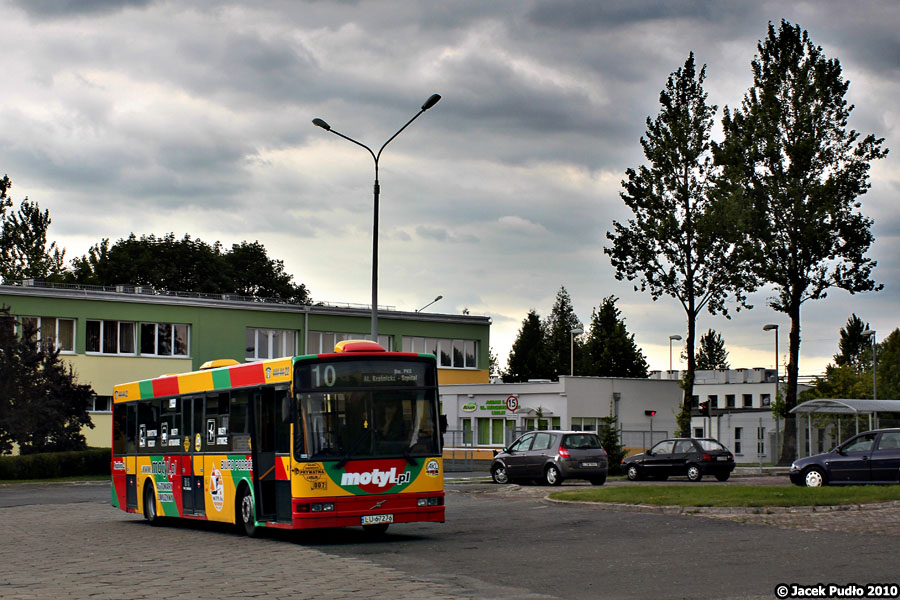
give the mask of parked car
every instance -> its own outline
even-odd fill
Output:
[[[522,435],[512,444],[494,457],[491,467],[491,474],[495,483],[502,484],[517,480],[540,480],[549,485],[559,485],[566,479],[586,479],[594,485],[602,485],[606,481],[608,470],[608,458],[599,438],[595,433],[580,431],[532,431]]]
[[[829,452],[799,459],[793,462],[790,469],[790,480],[797,485],[811,487],[819,487],[825,485],[855,485],[872,483],[883,484],[900,484],[900,428],[868,431],[852,437]]]
[[[677,438],[661,441],[643,453],[626,457],[622,462],[622,467],[628,479],[633,481],[648,478],[664,480],[671,476],[686,476],[691,481],[699,481],[706,475],[713,475],[720,481],[727,481],[735,466],[733,454],[723,445],[714,439]]]

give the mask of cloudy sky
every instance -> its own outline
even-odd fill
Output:
[[[28,197],[51,211],[51,235],[74,259],[103,237],[172,232],[226,244],[259,239],[319,301],[370,303],[373,159],[362,149],[310,124],[318,116],[337,130],[378,149],[435,92],[444,98],[390,144],[381,157],[380,304],[411,311],[442,294],[434,312],[485,314],[493,317],[492,346],[502,364],[529,308],[546,317],[561,285],[566,287],[583,322],[606,295],[616,295],[627,325],[655,369],[668,369],[670,334],[686,334],[681,305],[665,297],[656,302],[618,281],[602,249],[613,221],[630,217],[619,196],[625,169],[644,164],[639,142],[667,78],[694,50],[698,63],[707,65],[709,102],[735,108],[751,83],[750,63],[769,22],[784,18],[805,28],[827,56],[839,58],[850,84],[851,128],[884,137],[892,153],[873,167],[870,192],[862,198],[862,212],[874,219],[876,276],[884,291],[853,296],[838,290],[803,308],[801,375],[819,372],[836,350],[839,329],[854,311],[883,336],[900,325],[900,218],[895,208],[900,179],[900,3],[893,1],[728,2],[674,1],[583,2],[568,0],[416,2],[364,1],[173,2],[144,0],[0,0],[3,48],[0,54],[0,171],[13,179],[13,199]],[[753,295],[755,308],[728,319],[703,315],[697,327],[722,331],[735,367],[774,366],[774,340],[763,324],[781,323],[781,366],[787,353],[788,319],[765,306],[770,290]]]

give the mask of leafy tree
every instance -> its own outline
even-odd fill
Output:
[[[126,239],[121,239],[111,246],[107,238],[93,246],[86,255],[73,260],[69,278],[72,283],[99,285],[131,284],[152,287],[159,290],[240,295],[258,297],[277,297],[300,303],[309,303],[309,296],[305,285],[293,283],[292,276],[285,272],[283,261],[271,259],[260,242],[234,244],[230,251],[224,251],[218,241],[211,245],[187,235],[177,240],[172,232],[158,238],[154,235],[144,235],[139,238],[133,233]]]
[[[696,368],[705,370],[728,369],[730,368],[728,361],[728,353],[725,348],[725,344],[721,335],[712,329],[710,329],[701,337],[696,360]]]
[[[608,456],[608,471],[610,475],[621,474],[621,464],[626,454],[626,451],[620,440],[615,417],[605,417],[601,419],[602,423],[600,433],[601,444],[606,451]]]
[[[572,340],[572,330],[583,326],[575,314],[570,297],[563,285],[558,292],[552,309],[544,324],[546,357],[549,377],[556,379],[561,375],[567,375],[571,372]]]
[[[13,281],[28,278],[40,278],[59,279],[64,270],[64,250],[57,249],[56,242],[51,242],[48,247],[47,234],[51,221],[48,210],[41,211],[37,202],[29,201],[26,197],[21,203],[17,212],[6,213],[6,209],[13,205],[7,194],[12,184],[7,175],[0,182],[0,280]]]
[[[627,332],[624,321],[619,310],[615,305],[617,298],[609,295],[603,301],[599,309],[593,309],[589,333],[580,351],[579,372],[584,375],[618,377],[646,377],[648,368],[645,356],[634,340],[634,335]]]
[[[505,382],[519,382],[548,377],[544,336],[544,330],[539,316],[533,308],[528,313],[523,322],[516,339],[512,346],[507,363],[507,371],[502,375]]]
[[[833,356],[836,366],[852,366],[859,371],[865,367],[871,368],[872,355],[870,338],[862,333],[869,329],[869,324],[863,322],[854,312],[848,320],[847,325],[840,330],[839,351]]]
[[[877,388],[879,398],[888,399],[900,399],[900,329],[894,329],[882,342],[877,344]]]
[[[752,62],[754,82],[738,110],[724,110],[723,125],[725,137],[721,146],[714,145],[715,160],[724,167],[727,186],[735,199],[749,210],[750,227],[743,245],[752,256],[751,266],[758,279],[774,288],[776,296],[768,301],[772,308],[790,317],[788,379],[784,403],[785,431],[780,464],[789,464],[796,454],[797,425],[795,416],[786,411],[796,407],[800,341],[800,308],[805,301],[824,298],[828,289],[835,287],[854,293],[880,289],[870,277],[875,262],[864,256],[872,242],[871,220],[858,213],[859,197],[868,190],[870,161],[886,156],[881,140],[870,134],[862,140],[855,130],[846,130],[851,107],[844,99],[849,85],[842,77],[839,60],[829,59],[810,40],[807,32],[783,20],[777,30],[770,22],[767,37],[758,44],[758,54]]]
[[[687,370],[683,380],[684,396],[678,419],[680,435],[689,435],[695,364],[696,319],[702,310],[728,315],[725,302],[732,294],[742,306],[745,299],[744,290],[753,288],[753,279],[744,272],[734,245],[726,236],[735,231],[737,215],[713,193],[716,174],[711,151],[710,134],[717,106],[708,104],[703,85],[706,75],[705,65],[697,73],[692,52],[682,67],[670,75],[660,95],[661,110],[655,119],[647,118],[647,135],[640,140],[648,166],[627,170],[621,197],[635,216],[625,224],[614,222],[615,232],[606,233],[613,246],[604,248],[616,270],[617,279],[639,280],[634,290],[649,291],[654,300],[665,294],[679,300],[687,319]],[[729,228],[721,225],[723,218],[731,220]]]
[[[78,384],[71,366],[59,359],[59,351],[37,341],[37,329],[32,322],[19,323],[10,313],[9,307],[0,307],[0,454],[10,453],[15,442],[22,454],[56,451],[85,449],[86,441],[81,431],[84,426],[93,427],[88,413],[94,394],[90,386]]]

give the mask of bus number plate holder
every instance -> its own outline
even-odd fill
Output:
[[[394,523],[394,514],[380,514],[378,515],[365,515],[361,517],[361,525],[369,525],[385,523]]]

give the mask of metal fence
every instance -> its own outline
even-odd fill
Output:
[[[655,443],[669,438],[669,432],[665,430],[653,430],[652,432],[648,430],[620,430],[620,443],[627,448],[638,448],[645,449],[649,448]]]

